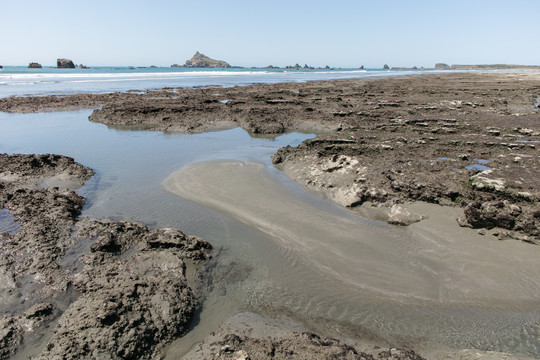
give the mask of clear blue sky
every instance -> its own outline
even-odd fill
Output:
[[[286,65],[297,63],[318,66],[359,67],[380,67],[387,62],[391,66],[433,66],[437,61],[452,64],[507,63],[520,64],[540,64],[540,0],[453,0],[318,1],[290,0],[257,1],[221,0],[191,1],[154,0],[148,1],[134,0],[128,1],[0,0],[0,65],[25,65],[34,61],[46,65],[55,65],[57,57],[66,57],[89,66],[109,65],[168,66],[174,63],[182,64],[198,50],[210,57],[227,61],[233,65],[247,66]]]

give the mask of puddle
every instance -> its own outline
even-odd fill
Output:
[[[484,171],[491,170],[491,168],[487,166],[479,164],[473,164],[465,167],[465,168],[469,170],[473,170]]]
[[[439,157],[434,160],[447,161],[454,161],[453,159],[444,157]]]
[[[475,158],[472,160],[481,164],[484,164],[489,162],[489,160],[483,159],[479,159]]]
[[[231,101],[229,100],[221,100],[220,102],[224,104],[226,104]]]
[[[79,240],[78,242],[67,250],[63,257],[57,260],[56,263],[66,269],[75,271],[76,272],[81,271],[84,265],[78,260],[81,256],[90,252],[90,248],[93,243],[97,240],[97,237],[93,237]]]
[[[514,142],[523,143],[540,143],[540,140],[517,140]]]
[[[20,229],[21,224],[17,221],[15,217],[13,217],[7,208],[2,208],[4,209],[0,209],[0,233],[6,232],[12,235],[16,234]]]

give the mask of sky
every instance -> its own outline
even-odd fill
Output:
[[[465,0],[444,1],[434,0],[387,0],[383,1],[319,0],[228,1],[118,0],[68,0],[23,0],[0,0],[0,65],[26,65],[31,62],[38,62],[44,66],[56,65],[56,59],[63,57],[88,66],[169,66],[174,63],[183,64],[197,51],[216,59],[224,60],[233,65],[250,67],[254,66],[306,64],[317,67],[382,67],[383,63],[395,67],[432,67],[439,62],[450,64],[493,64],[498,63],[540,65],[540,0]]]

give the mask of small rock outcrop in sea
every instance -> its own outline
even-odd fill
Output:
[[[42,68],[42,65],[38,63],[34,62],[33,62],[29,64],[28,67],[29,68]]]
[[[390,70],[390,66],[389,68],[388,64],[384,64],[383,67],[384,70]]]
[[[0,65],[0,69],[3,69],[3,67],[4,66]]]
[[[216,60],[209,57],[197,51],[193,57],[189,60],[182,66],[175,64],[170,67],[174,67],[197,68],[231,68],[232,66],[226,62],[221,60]]]
[[[451,69],[449,65],[444,63],[437,63],[434,68],[437,70],[447,70]]]
[[[63,58],[59,58],[61,59],[57,59],[57,68],[75,68],[75,65],[72,60]]]

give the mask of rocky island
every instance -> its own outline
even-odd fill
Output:
[[[28,65],[29,70],[30,69],[33,69],[42,68],[42,65],[38,63],[34,62],[33,62]]]
[[[185,65],[180,65],[176,64],[170,66],[176,68],[231,68],[232,66],[226,62],[221,60],[215,60],[205,55],[200,53],[197,51],[194,56],[190,59],[186,61]]]

